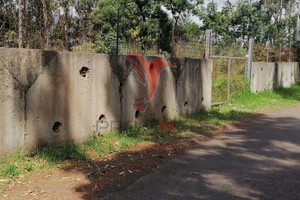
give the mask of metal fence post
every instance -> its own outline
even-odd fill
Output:
[[[23,11],[24,13],[23,4],[23,0],[19,0],[18,3],[19,8],[18,9],[18,35],[19,33],[18,38],[18,47],[21,48],[23,47],[23,22],[24,24],[23,19]]]
[[[289,48],[289,55],[288,62],[291,62],[291,48],[292,48],[290,43]]]
[[[281,58],[282,50],[282,45],[280,43],[279,54],[279,62],[281,62]]]
[[[117,11],[117,28],[116,43],[116,53],[114,54],[118,55],[119,53],[119,31],[120,17],[120,5]]]
[[[267,54],[267,62],[269,62],[269,47],[270,41],[268,41],[266,42]]]
[[[300,41],[300,2],[298,5],[299,7],[298,8],[297,23],[296,30],[295,39],[296,41]]]
[[[231,75],[231,58],[229,58],[228,62],[228,66],[227,81],[227,99],[229,102],[230,98],[230,89]]]
[[[206,37],[206,41],[205,52],[205,59],[209,59],[210,58],[211,50],[211,45],[212,47],[211,42],[211,40],[212,30],[206,30],[206,35],[205,33]]]
[[[252,68],[253,52],[253,38],[250,38],[249,41],[248,56],[246,68],[245,73],[246,71],[246,76],[251,82],[251,74]]]

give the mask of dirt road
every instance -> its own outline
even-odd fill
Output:
[[[227,199],[296,199],[300,199],[300,106],[279,111],[272,111],[258,117],[254,122],[235,129],[231,130],[224,134],[219,135],[208,141],[195,146],[186,153],[175,159],[169,161],[164,164],[163,168],[140,178],[129,186],[118,191],[112,192],[104,197],[99,192],[98,197],[102,199],[139,199]]]

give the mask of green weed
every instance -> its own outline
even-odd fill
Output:
[[[66,143],[66,144],[60,147],[48,147],[39,149],[35,152],[33,156],[37,158],[47,162],[47,164],[52,165],[54,165],[60,161],[62,161],[70,159],[78,160],[82,160],[86,159],[86,153],[84,149],[80,146],[76,144],[70,143]]]
[[[1,174],[8,177],[12,177],[16,176],[20,174],[20,170],[18,168],[16,164],[8,163],[6,163],[1,169]]]

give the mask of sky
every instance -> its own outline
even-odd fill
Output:
[[[225,0],[205,0],[205,4],[207,4],[212,1],[213,1],[218,4],[218,9],[219,9],[223,6],[223,2],[225,2]],[[194,16],[192,16],[191,19],[192,21],[199,25],[201,25],[201,23],[198,17]],[[230,0],[231,3],[234,4],[239,0]]]

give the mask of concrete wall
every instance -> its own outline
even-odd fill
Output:
[[[132,70],[130,62],[123,56],[48,51],[21,49],[12,49],[0,48],[0,131],[0,154],[22,150],[33,151],[37,146],[52,145],[58,145],[66,141],[81,141],[87,139],[92,132],[109,132],[113,128],[124,128],[137,121],[142,123],[151,118],[161,119],[166,118],[171,118],[177,115],[184,115],[194,112],[209,110],[211,102],[212,72],[212,60],[180,59],[171,59],[165,62],[173,63],[177,66],[164,68],[159,75],[159,82],[155,92],[149,103],[147,112],[138,113],[132,107],[134,99],[145,94],[145,90],[137,80],[136,74]],[[86,67],[90,69],[86,77],[81,76],[79,72],[82,67]],[[103,124],[97,122],[100,115],[105,115],[106,120]],[[148,63],[155,58],[145,57]]]
[[[300,80],[300,70],[299,61],[297,64],[295,61],[294,65],[295,75],[295,80]]]
[[[278,63],[255,62],[253,62],[252,66],[251,79],[251,91],[256,93],[261,91],[268,90],[273,90],[277,88],[282,87],[287,88],[294,84],[296,80],[300,78],[299,70],[299,66],[297,62],[293,62],[287,63],[286,62]]]

